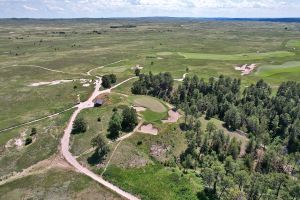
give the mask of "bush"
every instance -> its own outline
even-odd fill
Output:
[[[34,126],[31,130],[31,132],[30,136],[36,135],[37,134],[37,130]]]
[[[32,143],[32,139],[33,138],[30,137],[26,138],[25,142],[25,146],[26,146]]]
[[[82,118],[77,118],[74,122],[73,127],[72,134],[82,133],[86,132],[87,128],[87,122]]]
[[[105,88],[110,88],[112,84],[116,83],[117,79],[116,75],[115,74],[111,74],[109,75],[104,75],[102,78],[102,86]]]

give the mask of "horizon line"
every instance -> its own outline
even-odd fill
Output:
[[[185,17],[165,16],[142,16],[140,17],[0,17],[0,19],[130,19],[149,18],[171,18],[188,19],[186,18],[193,19],[300,19],[300,15],[299,17],[187,17],[189,16]]]

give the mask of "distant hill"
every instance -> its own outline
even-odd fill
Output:
[[[37,23],[42,22],[40,23],[49,22],[56,22],[58,21],[67,23],[70,22],[97,22],[99,21],[104,22],[102,21],[108,22],[121,21],[144,22],[164,22],[185,21],[187,20],[190,21],[239,21],[268,22],[272,22],[293,23],[300,23],[300,18],[221,18],[223,17],[217,18],[204,18],[198,17],[200,18],[192,17],[139,17],[137,18],[60,18],[62,19],[56,18],[51,19],[49,18],[43,18],[39,19],[35,18],[5,18],[1,19],[0,17],[0,22],[6,22],[10,21],[19,22],[27,22]]]
[[[229,21],[258,21],[273,22],[277,22],[294,23],[300,23],[300,18],[205,18],[211,20]]]

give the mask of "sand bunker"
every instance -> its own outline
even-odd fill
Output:
[[[138,130],[138,132],[149,134],[153,135],[157,135],[158,133],[158,129],[153,126],[152,124],[147,124],[149,125],[142,125]]]
[[[146,108],[144,107],[137,107],[133,106],[133,107],[137,112],[141,112],[146,111]]]
[[[139,65],[137,65],[131,68],[133,70],[138,70],[136,69],[142,70],[144,68]]]
[[[83,87],[89,87],[91,85],[89,83],[85,83],[84,85],[83,83]]]
[[[169,116],[167,120],[162,120],[163,123],[176,123],[178,121],[181,116],[176,110],[176,112],[173,110],[169,110],[168,113]]]
[[[54,80],[56,81],[47,82],[43,82],[33,83],[28,86],[34,87],[46,85],[58,85],[58,84],[71,82],[74,80]]]
[[[235,70],[243,72],[241,74],[242,76],[247,75],[249,75],[257,66],[256,64],[252,64],[250,65],[246,64],[242,66],[237,66],[236,65]]]

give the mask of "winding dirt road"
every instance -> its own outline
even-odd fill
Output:
[[[99,183],[120,195],[125,198],[129,199],[130,200],[138,200],[138,198],[124,191],[118,187],[106,181],[101,177],[88,169],[82,166],[71,153],[69,150],[70,146],[70,138],[72,130],[73,123],[79,113],[84,109],[88,108],[92,108],[94,105],[93,100],[99,95],[105,93],[109,93],[111,90],[132,79],[136,77],[134,77],[130,78],[116,85],[111,88],[106,90],[100,91],[99,90],[101,86],[101,78],[98,77],[98,80],[96,81],[95,88],[94,92],[88,100],[77,105],[77,108],[72,115],[70,119],[66,129],[64,130],[64,134],[62,139],[61,142],[61,152],[67,162],[77,169],[80,172],[88,176]]]

